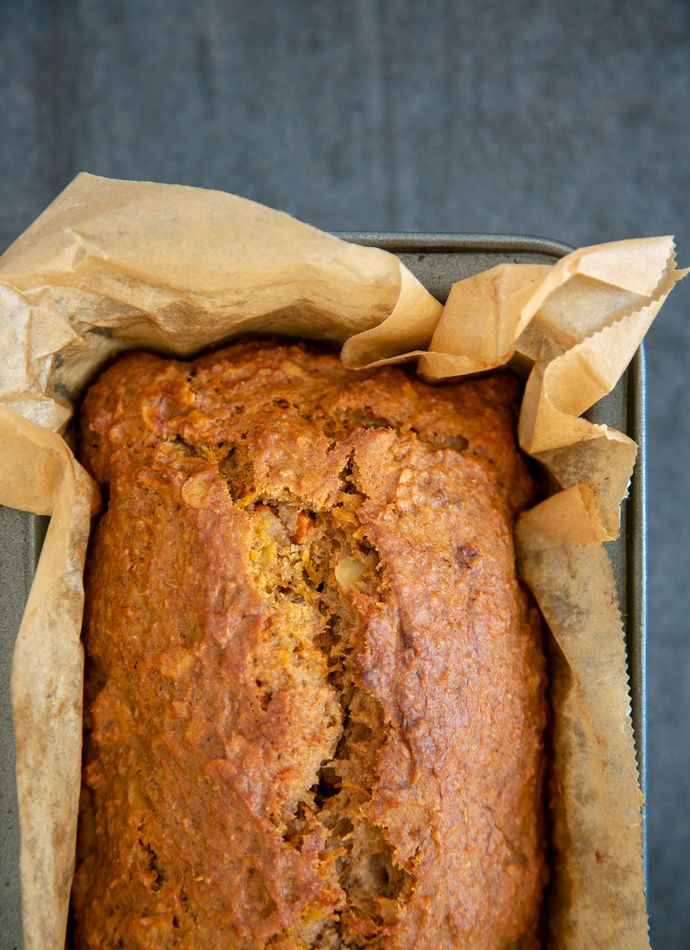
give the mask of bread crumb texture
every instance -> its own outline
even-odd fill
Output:
[[[546,711],[539,620],[515,574],[513,532],[514,514],[533,501],[533,485],[514,443],[517,380],[506,374],[432,388],[398,367],[357,373],[344,369],[336,355],[314,345],[255,340],[235,344],[190,363],[133,353],[117,360],[88,391],[82,413],[81,457],[109,499],[91,542],[87,575],[84,777],[72,911],[74,946],[108,948],[496,948],[535,946],[545,873],[542,795]]]

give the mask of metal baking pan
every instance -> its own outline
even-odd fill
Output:
[[[642,792],[646,800],[646,609],[645,384],[644,353],[641,347],[617,388],[586,415],[593,421],[607,424],[629,435],[639,444],[639,455],[628,498],[623,507],[621,537],[608,545],[616,577],[627,644],[633,721]],[[14,750],[9,697],[9,675],[14,640],[45,533],[46,519],[0,507],[0,565],[4,606],[0,614],[0,801],[2,820],[0,827],[0,932],[3,948],[18,948],[22,946],[18,860],[18,829],[14,765]],[[554,240],[517,235],[427,234],[374,232],[339,232],[338,236],[356,243],[384,248],[397,256],[441,302],[445,302],[452,283],[500,263],[552,263],[573,249]],[[643,826],[643,851],[646,878],[646,822]]]

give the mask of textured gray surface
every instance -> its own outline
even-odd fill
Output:
[[[609,0],[503,2],[324,0],[319,3],[222,0],[108,0],[0,0],[0,97],[3,134],[0,144],[0,249],[6,247],[79,169],[107,175],[197,184],[237,191],[329,229],[401,229],[541,233],[575,244],[655,233],[677,233],[681,260],[690,264],[690,4],[685,0],[649,0],[630,5]],[[688,476],[690,469],[690,397],[684,364],[690,349],[690,285],[680,287],[649,336],[650,616],[649,660],[650,892],[653,943],[656,948],[686,947],[690,930],[690,890],[686,870],[690,839],[690,729],[688,711],[690,688],[690,586],[687,582]],[[3,616],[3,633],[17,621]],[[0,879],[1,900],[11,891]]]
[[[20,892],[17,870],[19,849],[17,804],[13,776],[14,743],[9,705],[0,701],[0,760],[2,772],[0,779],[0,908],[0,947],[4,950],[16,947],[15,943],[6,938],[22,933],[19,911]],[[19,512],[0,507],[3,542],[0,546],[0,589],[2,593],[2,608],[0,612],[0,686],[4,692],[9,690],[11,666],[11,649],[21,618],[21,598],[28,593],[31,577],[25,561],[15,558],[19,544],[27,551],[30,547],[30,529],[27,519]],[[6,538],[12,538],[13,543],[8,544]]]

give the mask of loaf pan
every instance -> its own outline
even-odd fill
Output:
[[[623,507],[620,538],[607,546],[614,567],[627,644],[633,724],[642,792],[646,801],[646,609],[645,384],[644,351],[641,347],[615,390],[586,414],[590,421],[607,424],[631,436],[639,445],[639,455],[628,498]],[[14,765],[14,750],[9,697],[9,673],[14,640],[46,529],[46,519],[0,508],[0,523],[3,605],[0,627],[0,650],[2,679],[0,701],[0,800],[2,804],[2,826],[0,830],[0,887],[3,893],[0,920],[3,947],[20,948],[22,944],[18,860],[18,829]],[[362,245],[379,247],[394,253],[435,297],[445,303],[452,283],[504,262],[550,264],[573,249],[555,240],[517,235],[435,234],[372,232],[338,232],[339,237]],[[643,824],[643,854],[646,881],[647,844],[646,820]]]

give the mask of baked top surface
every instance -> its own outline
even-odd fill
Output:
[[[514,443],[517,381],[507,374],[432,388],[400,369],[348,372],[333,353],[308,345],[249,340],[188,363],[138,353],[122,357],[89,389],[82,412],[81,459],[108,492],[108,508],[96,528],[89,555],[85,633],[87,656],[84,785],[73,901],[77,944],[90,946],[270,947],[501,947],[534,942],[545,873],[542,824],[544,671],[538,619],[515,575],[513,515],[533,500],[534,487]]]

